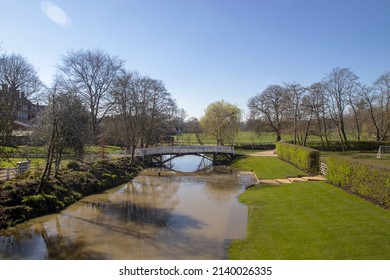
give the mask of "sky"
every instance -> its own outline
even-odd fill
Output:
[[[223,100],[231,103],[243,110],[244,119],[248,112],[247,101],[271,84],[282,84],[286,82],[298,82],[305,86],[320,81],[335,67],[347,67],[359,76],[361,82],[371,84],[382,74],[390,70],[390,0],[191,0],[56,0],[48,1],[26,0],[0,0],[0,32],[1,52],[22,54],[38,69],[39,76],[46,85],[50,86],[57,66],[61,63],[61,57],[71,50],[88,49],[101,49],[126,61],[126,68],[162,81],[180,107],[186,111],[188,116],[200,118],[210,103]]]

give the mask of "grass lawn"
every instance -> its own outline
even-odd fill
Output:
[[[293,259],[300,260],[315,259],[334,260],[345,259],[349,260],[356,259],[381,259],[390,260],[390,211],[381,208],[324,182],[297,182],[297,183],[275,186],[260,186],[249,189],[240,196],[240,200],[249,206],[249,216],[247,238],[243,240],[236,240],[232,242],[229,252],[229,259],[279,259],[288,260]]]
[[[0,168],[16,168],[17,162],[25,161],[28,159],[24,158],[11,158],[8,160],[2,161],[0,164]],[[45,164],[46,160],[47,159],[41,158],[30,158],[27,160],[29,160],[32,167],[39,168],[43,168]]]
[[[232,167],[238,169],[248,171],[252,170],[256,175],[260,179],[278,179],[285,178],[289,176],[305,175],[304,172],[285,162],[280,160],[276,157],[264,157],[247,156],[240,158],[233,162]]]
[[[358,160],[363,163],[378,167],[385,168],[387,169],[390,168],[390,154],[383,154],[379,160],[377,157],[377,153],[364,153],[358,152],[348,151],[346,152],[321,152],[321,160],[325,162],[326,162],[326,158],[330,156],[338,156],[345,157],[353,159]]]

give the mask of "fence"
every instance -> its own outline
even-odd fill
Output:
[[[8,168],[0,170],[0,181],[4,181],[9,180],[15,177],[16,176],[16,172],[17,172],[16,168]]]
[[[24,161],[22,162],[18,162],[16,168],[8,168],[0,170],[0,181],[4,181],[12,179],[17,175],[21,175],[28,171],[30,168],[30,162],[28,161]]]
[[[324,175],[325,177],[327,174],[327,164],[326,164],[322,162],[320,162],[320,174]]]

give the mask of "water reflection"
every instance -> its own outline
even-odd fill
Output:
[[[237,202],[237,197],[251,178],[234,174],[222,174],[212,173],[193,176],[150,176],[142,174],[130,182],[101,194],[90,196],[71,206],[59,214],[42,217],[0,232],[0,259],[222,259],[226,258],[226,250],[230,239],[245,238],[246,230],[247,207]]]
[[[189,155],[185,155],[187,156],[176,157],[172,157],[173,159],[167,162],[165,165],[166,169],[167,168],[175,171],[184,172],[205,171],[212,170],[213,164],[212,166],[212,161],[210,158],[203,156]],[[164,161],[168,160],[171,156],[164,156]]]

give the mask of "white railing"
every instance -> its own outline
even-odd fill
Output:
[[[135,151],[135,156],[139,156],[141,157],[151,155],[156,155],[179,154],[200,154],[204,153],[223,154],[234,154],[234,147],[226,146],[156,146],[158,147],[142,148],[137,148]]]
[[[327,174],[327,164],[326,164],[322,162],[320,162],[320,174],[324,175],[325,177]]]

